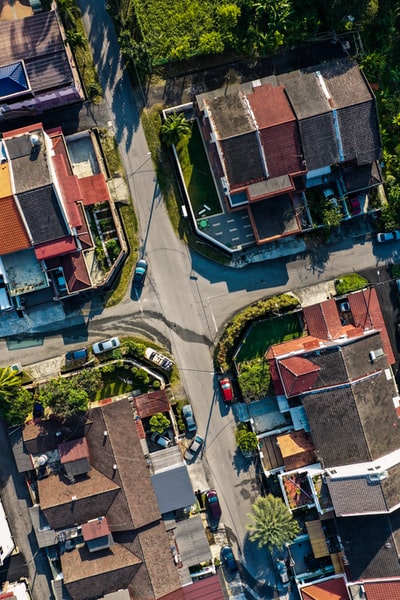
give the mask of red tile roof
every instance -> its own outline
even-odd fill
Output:
[[[319,375],[320,367],[314,364],[307,359],[299,356],[291,357],[279,361],[279,368],[283,385],[285,389],[286,396],[289,397],[307,391],[312,388]]]
[[[312,584],[301,589],[302,600],[349,600],[350,598],[348,591],[343,578],[338,578],[332,579],[322,582]]]
[[[110,531],[107,521],[106,517],[99,517],[99,518],[91,520],[86,523],[82,524],[82,531],[83,537],[85,542],[109,535]]]
[[[31,247],[31,243],[16,204],[12,196],[0,199],[0,255],[7,254]]]
[[[90,278],[84,258],[83,254],[80,251],[60,257],[69,292],[71,293],[84,290],[92,286]]]
[[[260,129],[292,121],[295,123],[296,119],[286,95],[284,86],[279,86],[275,87],[269,84],[253,87],[253,93],[247,94],[246,95],[256,120],[259,128]]]
[[[310,306],[304,308],[304,315],[310,335],[324,340],[337,339],[344,331],[340,318],[337,306],[335,300],[331,299],[321,303]]]
[[[80,189],[84,205],[89,205],[105,201],[110,201],[110,197],[107,185],[103,175],[101,174],[94,175],[78,179]]]
[[[43,130],[43,124],[40,122],[29,125],[3,133],[3,138],[5,139],[12,138],[16,136],[31,132],[31,131],[35,131],[39,129]]]
[[[399,600],[400,596],[400,580],[388,581],[381,580],[383,581],[371,582],[367,581],[363,583],[366,594],[366,600]]]
[[[384,320],[375,288],[369,288],[350,295],[348,297],[355,324],[363,329],[376,329],[380,331],[384,351],[386,355],[388,363],[391,365],[396,362]]]
[[[188,585],[183,588],[184,596],[184,600],[224,600],[225,596],[224,596],[218,576],[215,575],[201,580],[197,581],[191,585]]]
[[[291,122],[273,127],[261,129],[260,134],[262,143],[265,153],[268,170],[270,177],[276,177],[288,174],[293,174],[306,171],[303,161],[298,131],[298,127],[296,122]]]
[[[69,174],[68,169],[68,163],[66,155],[61,153],[55,155],[52,159],[55,170],[58,183],[60,187],[65,208],[68,216],[68,221],[72,227],[77,227],[81,225],[81,216],[77,205],[82,199],[82,194],[79,186],[78,179],[75,175]]]
[[[61,463],[62,464],[82,459],[83,458],[89,458],[89,452],[87,443],[86,438],[80,438],[80,439],[68,441],[58,445],[58,449],[60,457]]]
[[[52,242],[52,241],[39,244],[34,248],[35,253],[37,260],[44,260],[61,256],[77,250],[75,239],[71,235],[62,239]]]

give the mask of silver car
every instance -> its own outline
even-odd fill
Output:
[[[182,407],[182,414],[185,421],[188,432],[192,432],[196,431],[197,427],[196,423],[194,419],[192,408],[190,404],[188,404]]]
[[[119,338],[115,337],[109,339],[98,342],[92,345],[92,349],[94,354],[100,354],[114,349],[120,346],[120,343]]]

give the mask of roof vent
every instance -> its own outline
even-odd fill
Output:
[[[77,499],[77,496],[73,495],[75,496],[72,496],[71,500],[74,501],[78,500]]]
[[[372,362],[381,357],[385,354],[383,349],[382,348],[378,348],[378,349],[370,351],[369,353],[369,357],[371,361]]]
[[[113,466],[113,470],[116,471],[117,469],[117,464],[114,463]]]
[[[108,431],[106,430],[104,430],[104,437],[107,437],[108,435]]]

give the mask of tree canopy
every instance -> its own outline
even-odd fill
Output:
[[[191,132],[191,128],[189,123],[182,112],[178,114],[174,113],[167,117],[165,121],[161,126],[160,131],[161,140],[169,146],[177,145],[180,140],[185,137],[189,136]]]
[[[156,432],[160,434],[164,433],[164,432],[170,425],[170,420],[162,413],[157,413],[151,417],[149,422],[151,431],[152,433]]]
[[[246,526],[250,533],[250,540],[257,542],[259,548],[267,547],[270,552],[276,549],[281,550],[288,543],[293,542],[299,531],[299,525],[281,498],[269,494],[265,497],[259,497],[253,505],[252,510],[248,515],[252,522]]]

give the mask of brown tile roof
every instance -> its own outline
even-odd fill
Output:
[[[89,452],[87,442],[85,438],[82,438],[65,442],[58,445],[58,449],[60,457],[61,463],[62,464],[84,458],[89,458]]]
[[[295,356],[279,360],[278,366],[285,391],[287,397],[297,395],[302,392],[305,392],[313,388],[319,376],[320,367],[306,358],[299,356]]]
[[[221,587],[218,575],[213,576],[197,581],[191,585],[188,585],[183,588],[184,596],[184,600],[224,600],[225,596]]]
[[[157,413],[162,413],[170,411],[170,406],[167,394],[165,390],[160,390],[134,397],[134,402],[138,416],[142,419],[153,415]]]
[[[304,431],[294,431],[281,435],[277,436],[277,443],[281,452],[286,470],[289,471],[311,464],[316,461],[315,448],[311,436]]]
[[[73,253],[61,256],[61,262],[64,272],[69,292],[71,293],[85,290],[92,287],[90,277],[84,255],[83,253],[78,251]]]
[[[113,532],[116,528],[121,530],[142,528],[160,520],[160,514],[156,497],[150,479],[147,465],[143,453],[142,447],[135,428],[133,411],[128,400],[123,400],[116,403],[112,403],[89,411],[89,417],[94,422],[87,435],[92,465],[124,488],[124,494],[120,494],[107,517]],[[108,432],[107,439],[104,439],[104,431]],[[118,465],[115,472],[113,468],[114,464]],[[134,472],[134,486],[132,478]],[[122,528],[117,525],[123,524]]]
[[[68,236],[64,238],[54,241],[45,242],[40,244],[35,245],[34,249],[36,258],[39,260],[47,260],[58,257],[61,255],[75,251],[76,251],[76,245],[75,238],[71,236]]]
[[[101,516],[82,524],[81,528],[83,537],[86,542],[92,540],[97,539],[104,536],[108,536],[110,532],[106,517],[101,517]]]
[[[259,443],[261,447],[262,457],[262,463],[265,471],[269,471],[283,466],[284,464],[283,458],[278,444],[276,435],[272,435],[259,439]]]
[[[116,544],[106,549],[90,553],[86,546],[61,555],[61,564],[65,585],[74,600],[86,600],[93,597],[98,598],[107,593],[128,588],[130,582],[134,577],[142,563],[141,559],[120,544]]]
[[[62,423],[54,419],[40,419],[28,422],[24,425],[22,433],[24,443],[28,452],[34,455],[41,454],[50,450],[55,450],[61,442],[65,440],[76,439],[84,436],[90,424],[85,415],[79,415]]]
[[[344,579],[342,577],[338,578],[335,578],[322,582],[313,583],[305,587],[300,590],[302,600],[349,600],[350,598]]]
[[[13,197],[9,196],[1,199],[0,202],[0,254],[2,255],[7,254],[32,247],[29,238],[17,206]]]

